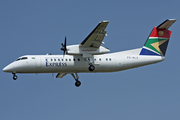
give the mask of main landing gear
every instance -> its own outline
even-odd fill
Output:
[[[77,73],[73,74],[75,73],[71,73],[71,74],[75,80],[76,82],[75,81],[75,86],[78,87],[82,84],[81,83],[78,79],[79,79],[79,77]]]
[[[13,79],[16,80],[18,78],[15,73],[11,73],[13,74]]]
[[[89,71],[94,71],[95,67],[94,65],[90,65],[89,67]]]
[[[88,57],[84,59],[88,62],[89,65],[89,69],[88,67],[89,71],[92,71],[90,72],[94,71],[95,67],[93,64],[94,62],[92,57]]]

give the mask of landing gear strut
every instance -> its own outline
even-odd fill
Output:
[[[82,84],[81,83],[78,79],[79,79],[79,77],[77,73],[76,72],[74,76],[74,73],[71,73],[71,74],[75,80],[76,82],[75,81],[75,86],[78,87]],[[75,75],[76,75],[76,76],[75,77]]]
[[[15,73],[11,73],[13,74],[13,79],[16,80],[18,78]]]

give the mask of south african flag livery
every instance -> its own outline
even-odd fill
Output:
[[[146,42],[143,47],[140,53],[140,55],[150,55],[161,56],[165,56],[166,50],[168,45],[169,39],[171,35],[171,31],[167,30],[169,29],[163,28],[163,29],[158,26],[159,27],[154,27]]]

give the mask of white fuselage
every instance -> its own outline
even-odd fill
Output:
[[[90,72],[88,69],[89,65],[87,61],[80,55],[30,55],[26,55],[21,57],[21,58],[26,57],[27,59],[18,60],[13,62],[4,68],[3,71],[7,72],[16,73],[77,73]],[[105,54],[99,55],[95,55],[93,56],[95,69],[93,72],[112,72],[124,70],[137,67],[146,65],[159,62],[164,60],[166,58],[162,56],[153,56],[139,55],[140,52],[142,48],[138,48],[138,49],[129,50],[120,52]]]

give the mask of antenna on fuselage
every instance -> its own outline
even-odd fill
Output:
[[[51,53],[47,53],[46,55],[53,55]]]

